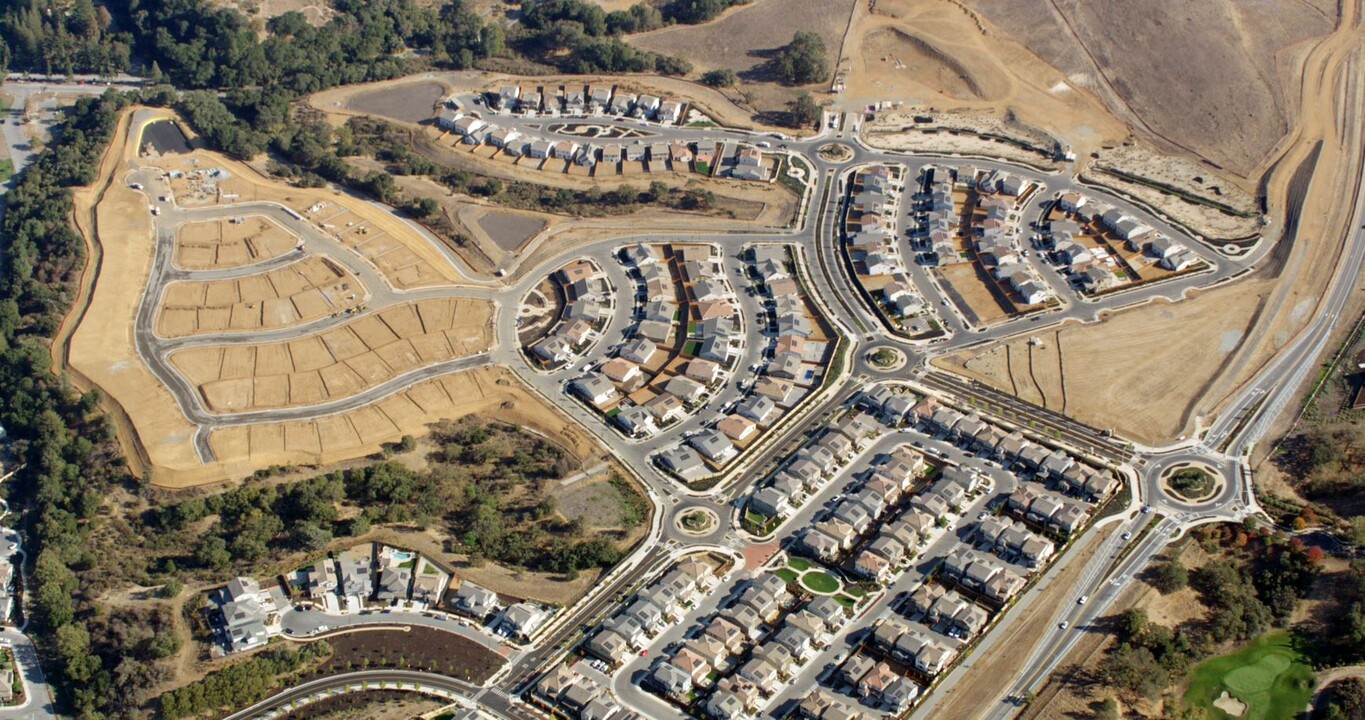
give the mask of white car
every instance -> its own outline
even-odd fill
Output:
[[[1084,595],[1079,597],[1077,601],[1077,605],[1085,605],[1088,599],[1088,595]]]

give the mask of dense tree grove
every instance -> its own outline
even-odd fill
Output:
[[[107,487],[130,480],[107,421],[96,412],[96,395],[75,396],[51,371],[50,342],[62,315],[69,309],[73,284],[85,260],[84,243],[71,226],[71,187],[93,181],[99,156],[112,135],[118,112],[132,102],[129,96],[110,92],[103,97],[81,99],[55,133],[57,139],[38,155],[7,197],[8,206],[1,229],[5,271],[0,282],[0,372],[0,418],[13,440],[11,449],[24,466],[7,486],[12,507],[26,507],[29,520],[26,547],[33,564],[28,611],[35,625],[32,634],[52,660],[47,667],[60,699],[76,716],[117,715],[145,700],[145,691],[159,680],[151,662],[173,651],[165,642],[130,630],[139,626],[153,632],[165,620],[123,612],[95,613],[92,589],[83,578],[102,560],[94,555],[88,538],[99,523],[98,515]]]
[[[1153,570],[1152,580],[1162,592],[1176,592],[1187,583],[1199,593],[1203,605],[1209,609],[1208,618],[1169,628],[1150,621],[1143,610],[1129,610],[1117,625],[1118,644],[1106,655],[1099,668],[1100,679],[1128,697],[1155,699],[1190,667],[1230,643],[1243,643],[1288,620],[1300,600],[1309,592],[1321,558],[1312,549],[1267,531],[1232,524],[1197,531],[1206,551],[1226,554],[1190,572],[1176,559]]]
[[[467,420],[438,427],[433,436],[440,448],[430,455],[431,469],[420,473],[392,461],[335,472],[284,485],[250,483],[208,498],[189,500],[154,510],[146,522],[158,532],[173,539],[204,518],[217,518],[208,532],[200,532],[184,561],[191,566],[220,571],[247,567],[290,550],[318,551],[335,537],[362,534],[377,523],[424,527],[442,521],[460,546],[454,549],[488,560],[547,572],[568,573],[616,564],[623,552],[609,537],[586,537],[583,526],[554,518],[554,506],[538,484],[573,472],[573,462],[562,450],[542,440],[515,435],[509,426]],[[339,522],[337,509],[344,504],[361,510],[360,518]],[[642,523],[645,516],[633,505],[623,509],[627,522]]]
[[[105,6],[96,7],[91,0],[60,2],[56,0],[12,0],[0,16],[0,44],[7,46],[0,49],[0,69],[8,67],[54,74],[90,73],[111,74],[128,69],[130,62],[130,35],[111,32],[112,18]]]
[[[663,15],[668,20],[686,24],[699,24],[713,19],[732,6],[747,4],[748,0],[671,0],[663,6]]]
[[[1365,681],[1359,678],[1351,677],[1336,682],[1327,687],[1328,701],[1322,716],[1323,720],[1354,720],[1365,717]]]
[[[177,690],[166,693],[159,699],[159,716],[168,720],[195,715],[222,708],[240,708],[261,700],[279,687],[279,676],[297,671],[315,661],[325,657],[332,651],[325,641],[304,644],[300,649],[282,645],[267,650],[242,663],[235,664]]]

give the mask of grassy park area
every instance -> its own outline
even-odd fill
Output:
[[[1195,667],[1192,671],[1184,699],[1189,705],[1205,709],[1209,718],[1231,718],[1236,716],[1216,706],[1225,691],[1237,702],[1246,704],[1245,711],[1239,716],[1247,720],[1267,720],[1294,717],[1303,709],[1313,694],[1313,673],[1306,659],[1296,646],[1294,636],[1285,630],[1264,634],[1236,653],[1213,658]]]

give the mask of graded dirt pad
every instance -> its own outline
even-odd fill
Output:
[[[972,262],[948,265],[938,270],[944,282],[951,287],[954,298],[961,298],[968,306],[971,313],[976,317],[978,325],[987,326],[1009,318],[1012,314],[1012,308],[1002,306],[985,282],[989,281]]]
[[[319,256],[309,256],[283,268],[236,279],[205,281],[181,281],[167,285],[158,317],[157,332],[161,337],[170,338],[229,331],[271,329],[305,323],[335,314],[362,303],[368,294],[358,280],[348,271],[329,259]]]
[[[150,466],[153,483],[163,478],[161,467],[181,467],[202,471],[191,443],[195,428],[184,416],[169,391],[148,370],[133,345],[132,328],[150,268],[154,246],[146,196],[122,183],[129,162],[135,159],[137,140],[129,137],[129,119],[137,111],[140,120],[168,115],[163,111],[129,110],[124,116],[104,158],[96,185],[73,190],[78,227],[89,243],[97,235],[100,260],[89,302],[83,313],[69,317],[66,322],[74,324],[66,357],[67,369],[78,388],[99,387],[109,402],[124,451],[137,466]],[[86,272],[93,273],[97,267],[90,262]],[[112,178],[105,190],[103,180]],[[84,306],[77,301],[75,313]],[[214,478],[221,477],[213,467]]]
[[[127,187],[127,168],[137,161],[137,132],[129,134],[130,117],[137,115],[136,128],[150,119],[172,117],[167,111],[132,108],[124,113],[94,186],[74,189],[77,226],[91,245],[91,257],[100,259],[88,265],[82,288],[88,287],[88,302],[79,297],[59,336],[71,339],[53,343],[57,363],[79,389],[100,388],[130,463],[158,486],[185,487],[248,475],[258,467],[250,464],[248,438],[232,438],[241,446],[221,456],[228,462],[203,464],[196,454],[193,443],[196,427],[186,419],[174,397],[148,370],[134,346],[132,330],[152,262],[152,227],[145,194]],[[243,201],[257,199],[308,206],[320,200],[354,208],[356,215],[375,226],[387,228],[429,266],[437,270],[442,284],[450,285],[460,276],[450,262],[402,221],[378,208],[341,193],[283,187],[265,181],[251,167],[202,150],[189,155],[159,157],[153,162],[193,171],[196,159],[202,168],[224,168],[240,187]],[[359,433],[351,426],[323,419],[305,424],[284,422],[262,434],[255,450],[262,454],[271,442],[279,448],[272,456],[327,457],[323,439],[335,437],[351,443],[342,457],[360,457],[379,448],[368,427],[362,428],[371,444],[359,449]],[[393,417],[402,418],[404,432],[423,433],[425,425],[410,421],[400,406],[390,405]],[[587,453],[598,452],[586,435],[574,435],[565,443]],[[304,384],[287,391],[322,396],[325,386]],[[262,276],[245,283],[252,293],[274,288]],[[261,397],[279,397],[284,388],[278,384],[263,384]],[[544,410],[519,410],[530,420],[544,419]],[[232,310],[226,307],[214,321],[232,324]],[[521,390],[512,399],[528,406],[535,402]],[[565,433],[566,419],[546,430],[548,434]],[[447,407],[451,398],[442,391]]]
[[[487,681],[506,661],[504,657],[478,643],[456,634],[424,626],[411,626],[389,630],[369,629],[333,635],[326,638],[333,651],[328,661],[315,671],[319,678],[351,671],[358,667],[388,668],[435,672],[477,685]]]
[[[533,214],[508,211],[486,210],[474,222],[503,252],[512,252],[518,249],[538,233],[545,228],[548,223],[543,219]]]
[[[208,439],[217,459],[215,479],[248,475],[260,466],[301,464],[326,465],[366,456],[377,451],[382,443],[399,441],[404,434],[421,435],[440,419],[456,419],[474,413],[492,414],[502,421],[534,429],[566,450],[581,462],[590,466],[606,459],[604,453],[591,435],[531,394],[511,372],[501,367],[485,367],[426,380],[357,410],[306,420],[223,427],[213,430]],[[195,475],[176,483],[173,475],[164,484],[181,487],[210,482]]]
[[[1206,409],[1205,392],[1239,344],[1255,318],[1264,283],[1251,280],[1175,304],[1156,302],[1112,316],[1101,323],[1086,325],[1067,324],[1057,333],[1041,335],[1045,343],[1060,347],[1061,370],[1053,374],[1054,360],[1048,348],[1035,356],[1035,374],[1028,375],[1028,335],[1007,342],[1012,380],[997,349],[969,350],[933,361],[937,366],[962,374],[1034,403],[1044,404],[1032,387],[1031,377],[1037,379],[1049,407],[1058,408],[1065,392],[1067,415],[1099,428],[1112,428],[1117,433],[1148,444],[1163,444],[1189,432],[1195,412]]]
[[[336,237],[375,265],[393,286],[402,290],[458,284],[463,277],[443,252],[412,225],[383,208],[338,190],[289,187],[264,177],[250,166],[207,151],[198,150],[188,155],[169,156],[147,163],[164,170],[186,173],[185,178],[171,180],[176,202],[181,205],[218,205],[256,201],[274,202],[290,208],[321,231]],[[204,190],[204,182],[193,180],[214,169],[223,171],[229,179],[213,181],[210,185],[223,191],[222,195]],[[330,229],[322,224],[322,217],[337,217],[344,212],[352,226],[337,222]]]
[[[289,341],[257,345],[199,346],[175,352],[169,357],[173,365],[200,393],[210,411],[220,413],[305,406],[336,400],[367,390],[417,368],[486,351],[492,343],[492,304],[478,299],[431,299],[389,308],[353,320],[339,327]],[[400,404],[393,406],[397,412],[406,409]]]
[[[345,109],[354,112],[388,118],[405,122],[419,122],[430,119],[434,113],[434,109],[444,92],[443,86],[438,82],[427,81],[401,84],[384,87],[378,87],[350,96],[345,105]]]
[[[1337,4],[1328,0],[1267,0],[1252,6],[1232,0],[1190,3],[1185,0],[1158,0],[1136,3],[1125,0],[964,0],[984,17],[991,28],[1015,39],[1070,78],[1073,84],[1095,93],[1122,117],[1132,117],[1138,131],[1152,140],[1203,156],[1239,175],[1249,176],[1286,132],[1297,111],[1301,54],[1294,44],[1330,32],[1336,20]]]
[[[177,229],[173,263],[177,268],[189,270],[226,269],[246,266],[272,259],[293,250],[300,240],[266,217],[260,216],[242,216],[237,223],[230,219],[224,219],[186,223]]]

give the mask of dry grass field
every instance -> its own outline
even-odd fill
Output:
[[[1072,84],[1096,95],[1147,139],[1209,159],[1239,176],[1251,176],[1290,128],[1297,111],[1303,41],[1330,33],[1337,18],[1337,3],[1327,0],[1267,0],[1252,4],[1229,0],[1190,3],[1183,0],[1159,0],[1137,3],[1120,0],[965,0],[989,25],[1011,37],[1066,75]]]
[[[987,284],[991,280],[972,262],[950,264],[936,270],[942,282],[950,288],[954,297],[959,298],[967,305],[966,309],[975,318],[977,326],[988,326],[1010,318],[1014,314],[1013,307],[1006,307],[1000,302]]]
[[[794,2],[782,0],[752,0],[749,4],[740,7],[711,22],[698,25],[678,25],[629,37],[631,44],[660,53],[687,57],[699,72],[721,68],[733,70],[747,82],[773,80],[765,66],[773,52],[790,42],[798,30],[817,32],[822,37],[831,61],[837,58],[849,17],[856,3],[851,0],[830,0]]]
[[[354,319],[341,327],[289,341],[256,345],[200,346],[172,353],[171,362],[200,393],[211,412],[224,413],[314,405],[347,397],[383,383],[413,369],[486,351],[492,343],[492,305],[484,301],[461,299],[436,299],[393,307]]]
[[[247,266],[283,255],[296,247],[301,241],[265,216],[247,216],[236,222],[226,219],[185,223],[177,231],[173,263],[176,267],[186,270],[228,269]]]
[[[342,312],[363,302],[369,293],[352,274],[330,259],[318,256],[310,256],[284,267],[266,273],[228,280],[174,282],[166,285],[157,325],[158,335],[169,338],[228,331],[267,330],[309,322]]]
[[[971,115],[1000,118],[1010,116],[1044,131],[1075,147],[1079,155],[1126,138],[1131,131],[1110,113],[1096,97],[1073,85],[1067,75],[1046,63],[1013,39],[1010,33],[993,26],[955,0],[878,0],[872,13],[865,3],[858,3],[842,59],[847,88],[838,99],[846,106],[866,106],[888,101],[911,107],[954,112],[971,126]],[[896,127],[909,123],[909,116],[888,119]],[[982,152],[982,148],[963,146],[957,152]],[[990,148],[992,154],[1008,153],[1008,146]]]
[[[499,367],[486,367],[425,381],[358,410],[306,420],[226,427],[213,430],[209,439],[224,477],[243,476],[262,466],[299,464],[327,465],[373,454],[381,443],[399,441],[404,434],[423,434],[433,422],[479,413],[495,415],[500,421],[524,426],[543,434],[589,464],[606,459],[604,454],[591,435],[529,393],[510,371]]]
[[[1194,415],[1209,408],[1206,393],[1255,320],[1261,283],[1249,281],[1181,303],[1155,303],[1118,314],[1099,324],[1063,326],[1060,331],[1041,335],[1045,348],[1035,348],[1032,374],[1029,369],[1029,336],[1020,336],[1000,348],[970,350],[935,360],[936,364],[1052,409],[1062,410],[1079,420],[1149,444],[1164,444],[1192,431]],[[1003,358],[1005,351],[1010,353],[1008,365]]]

